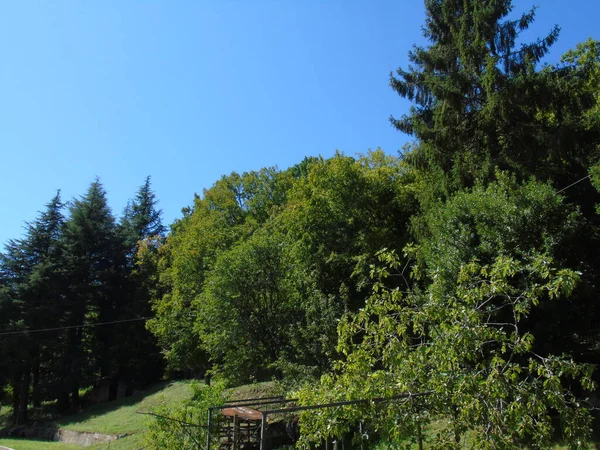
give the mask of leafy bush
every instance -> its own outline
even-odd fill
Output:
[[[163,403],[152,411],[154,415],[145,436],[145,445],[147,449],[176,450],[195,450],[204,446],[207,438],[207,430],[205,426],[208,408],[225,402],[224,385],[220,383],[209,386],[195,382],[191,386],[194,394],[191,399],[174,406]],[[213,420],[213,424],[218,425],[218,421]]]

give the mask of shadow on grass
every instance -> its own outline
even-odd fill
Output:
[[[0,411],[0,436],[4,436],[11,427],[12,423],[12,411],[8,408],[1,408]]]
[[[76,424],[87,421],[114,411],[124,407],[131,406],[144,400],[145,398],[155,394],[164,389],[174,382],[166,381],[153,385],[144,391],[138,392],[131,396],[107,402],[89,406],[79,413],[75,413],[64,416],[58,419],[51,422],[59,427]]]

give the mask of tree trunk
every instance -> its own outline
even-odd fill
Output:
[[[63,390],[59,394],[57,400],[57,405],[59,412],[64,413],[68,411],[70,407],[70,403],[69,396],[68,392],[67,392]]]
[[[83,346],[82,337],[82,328],[71,329],[70,355],[72,359],[71,364],[70,382],[68,388],[70,391],[71,406],[74,411],[78,411],[80,402],[79,395],[79,391],[82,375],[82,361],[83,357],[82,344]],[[79,321],[83,325],[83,319]]]
[[[18,424],[19,411],[20,403],[19,398],[21,389],[20,389],[22,374],[21,372],[16,372],[13,376],[11,383],[12,387],[12,422],[14,425]]]
[[[29,391],[31,379],[31,371],[29,366],[24,371],[20,386],[19,405],[19,411],[17,417],[17,425],[22,425],[28,423],[28,413],[29,395]]]
[[[79,391],[79,382],[78,380],[73,383],[71,393],[71,401],[73,410],[77,412],[79,411],[80,402]]]
[[[32,401],[34,408],[39,408],[41,405],[40,394],[39,390],[40,378],[40,367],[39,356],[34,364],[33,371]]]

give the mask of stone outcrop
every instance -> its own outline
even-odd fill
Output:
[[[52,428],[33,427],[29,428],[21,428],[13,430],[10,435],[21,438],[51,441],[58,441],[70,444],[78,445],[83,447],[101,443],[105,443],[125,437],[128,434],[108,434],[89,432],[84,432],[62,429]],[[0,450],[4,449],[0,446]]]
[[[82,446],[90,446],[95,444],[104,443],[116,440],[128,435],[121,435],[107,434],[88,432],[81,432],[62,429],[57,429],[54,440],[70,444],[74,444]]]

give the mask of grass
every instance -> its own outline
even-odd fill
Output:
[[[2,429],[6,427],[10,424],[11,416],[11,411],[10,407],[6,406],[1,406],[0,404],[0,429]]]
[[[149,412],[156,406],[165,402],[175,404],[190,398],[192,394],[189,381],[179,381],[171,383],[160,383],[146,391],[127,398],[92,406],[81,413],[64,417],[48,424],[73,431],[94,432],[109,434],[128,434],[130,435],[109,443],[95,445],[87,448],[95,450],[105,449],[116,450],[135,450],[143,448],[143,434],[147,426],[149,417],[136,412]],[[272,382],[266,382],[247,385],[227,390],[228,397],[235,399],[243,399],[272,396],[281,394],[279,384]],[[45,449],[60,450],[69,450],[82,447],[76,445],[54,442],[19,439],[8,439],[0,438],[0,444],[17,450],[41,450]],[[10,413],[9,408],[1,408],[0,413],[0,421]]]
[[[190,383],[185,381],[178,382],[157,384],[147,391],[122,399],[92,406],[79,414],[65,417],[55,422],[58,427],[74,431],[93,432],[112,434],[138,433],[146,429],[147,417],[136,412],[147,412],[162,402],[177,403],[190,398],[191,394]]]
[[[154,407],[164,402],[176,404],[191,397],[190,381],[179,381],[170,383],[159,383],[148,390],[126,398],[93,406],[78,414],[64,417],[48,425],[75,431],[94,432],[109,434],[129,434],[131,435],[109,443],[93,445],[89,449],[135,450],[143,447],[143,433],[147,426],[148,416],[136,412],[148,412]],[[82,447],[75,445],[55,442],[0,438],[0,446],[5,446],[18,450],[42,450],[46,448],[56,450],[68,450]],[[0,420],[2,415],[5,410],[0,410]]]
[[[283,395],[280,385],[276,382],[264,382],[245,385],[233,388],[227,389],[226,393],[230,399],[241,400],[254,398],[269,397],[279,395]]]
[[[9,447],[15,450],[42,450],[46,449],[57,450],[66,450],[81,449],[81,446],[73,444],[67,444],[60,442],[41,441],[21,439],[0,439],[0,445]],[[107,443],[94,445],[86,448],[92,450],[137,450],[143,448],[143,436],[139,435],[133,435],[118,440]]]
[[[34,440],[16,439],[8,439],[0,438],[0,445],[15,449],[16,450],[40,450],[48,448],[48,449],[65,450],[75,449],[82,448],[76,445],[66,444],[59,442],[38,441]]]

